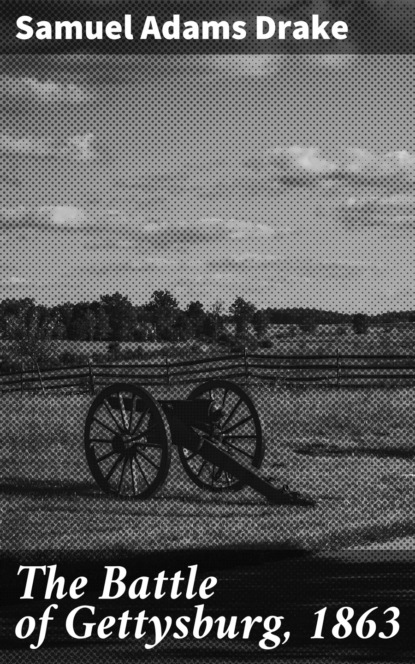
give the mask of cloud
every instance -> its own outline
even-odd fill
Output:
[[[388,195],[378,194],[372,192],[349,196],[343,204],[335,208],[336,212],[340,214],[340,220],[345,223],[353,224],[354,227],[362,227],[376,225],[390,227],[407,227],[410,229],[415,229],[415,194],[407,193],[399,193]]]
[[[294,172],[297,171],[313,174],[317,174],[332,173],[338,169],[338,165],[334,162],[325,158],[321,153],[320,149],[316,147],[307,147],[299,145],[293,145],[285,148],[277,147],[267,152],[258,159],[252,161],[252,166],[267,167],[272,167],[277,170]],[[251,165],[248,161],[246,165]]]
[[[13,275],[4,276],[0,276],[0,286],[16,286],[14,287],[22,286],[27,283],[27,281],[24,277],[17,275],[15,275],[11,274]]]
[[[398,208],[414,212],[415,210],[415,194],[398,193],[398,194],[387,195],[367,194],[363,194],[359,196],[350,196],[347,200],[346,205],[348,208],[375,209],[379,210],[384,209]]]
[[[86,160],[92,159],[96,156],[91,148],[91,144],[94,137],[92,133],[90,133],[83,135],[78,135],[67,139],[68,143],[76,148],[79,159]]]
[[[41,81],[33,77],[27,77],[15,78],[3,75],[0,79],[4,97],[11,99],[33,101],[41,103],[58,103],[79,104],[94,100],[93,95],[74,83],[63,84],[51,80]]]
[[[85,213],[82,209],[72,205],[66,205],[44,206],[32,209],[21,205],[11,208],[2,208],[0,212],[0,218],[9,225],[12,223],[32,227],[46,226],[66,228],[78,228],[83,226],[85,221]]]
[[[334,162],[332,162],[322,157],[319,149],[314,147],[305,147],[294,145],[284,150],[276,152],[277,156],[281,156],[281,158],[287,157],[290,163],[306,171],[319,174],[324,173],[331,173],[339,168]]]
[[[331,175],[339,169],[338,164],[322,155],[320,149],[314,146],[310,147],[298,145],[293,145],[285,148],[279,147],[268,151],[264,154],[244,161],[244,164],[247,168],[265,170],[279,176],[283,179],[287,176],[303,178],[327,175]]]
[[[83,210],[74,206],[54,206],[50,208],[43,208],[40,212],[44,212],[49,215],[48,221],[54,225],[58,226],[75,227],[81,227],[85,219],[85,214]]]
[[[29,156],[46,157],[64,157],[79,160],[90,160],[95,158],[95,154],[91,146],[94,137],[92,133],[82,135],[78,135],[62,139],[49,136],[35,137],[28,136],[17,138],[4,134],[0,135],[0,152],[8,154],[17,154]]]
[[[53,155],[53,139],[49,138],[34,138],[30,137],[14,138],[7,135],[0,135],[0,148],[2,152],[9,153],[14,153],[30,155],[44,156]]]
[[[378,154],[359,148],[353,148],[348,151],[351,157],[351,161],[346,164],[346,172],[356,175],[364,179],[379,180],[383,181],[391,177],[398,176],[410,179],[415,179],[415,156],[413,156],[405,149],[395,151],[384,154]]]
[[[247,251],[246,252],[234,253],[225,258],[217,259],[210,262],[208,267],[224,270],[240,269],[245,270],[248,268],[256,268],[274,265],[280,262],[280,259],[273,254],[264,252],[262,253]]]
[[[415,183],[415,155],[410,154],[405,148],[382,154],[374,153],[364,149],[354,147],[345,149],[333,159],[322,154],[319,148],[296,145],[287,147],[277,147],[261,155],[244,160],[244,166],[255,174],[259,186],[258,178],[262,178],[262,182],[274,181],[284,186],[314,186],[317,182],[327,187],[333,187],[337,183],[348,182],[352,184],[364,183],[385,185],[389,182]]]
[[[237,239],[249,237],[268,237],[274,235],[275,231],[272,227],[264,223],[257,223],[234,219],[224,219],[220,217],[205,217],[198,219],[188,219],[171,222],[152,221],[144,226],[143,231],[148,237],[152,236],[163,237],[167,240],[174,241],[180,241],[199,242],[205,240],[212,240]]]
[[[0,214],[0,218],[5,221],[20,221],[26,216],[27,212],[27,208],[23,205],[19,205],[15,207],[5,208],[1,208]]]
[[[224,75],[228,75],[234,77],[261,77],[273,75],[280,69],[284,62],[285,56],[280,54],[219,54],[206,56],[200,61],[209,66],[207,67]]]

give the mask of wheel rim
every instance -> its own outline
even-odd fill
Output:
[[[85,427],[85,452],[91,472],[101,489],[107,493],[127,498],[136,499],[149,497],[157,491],[166,479],[170,464],[171,446],[170,430],[164,414],[157,401],[145,390],[139,386],[123,383],[119,383],[104,389],[95,399],[88,414]]]
[[[243,389],[230,381],[216,379],[207,382],[195,388],[190,394],[188,399],[210,398],[220,405],[225,413],[218,425],[213,425],[208,434],[209,439],[230,454],[244,465],[251,465],[259,469],[262,462],[265,450],[260,421],[253,402]],[[244,486],[242,482],[216,466],[206,461],[198,454],[179,446],[179,455],[183,466],[188,476],[200,487],[212,491],[238,491]]]

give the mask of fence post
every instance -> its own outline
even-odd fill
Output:
[[[91,396],[95,394],[95,383],[93,371],[93,366],[91,360],[88,360],[89,376],[89,384]]]
[[[171,381],[170,377],[169,360],[167,356],[166,357],[166,362],[165,360],[166,368],[166,377],[167,385],[170,386],[170,381]]]
[[[45,396],[45,390],[43,382],[41,375],[40,369],[37,361],[35,361],[35,363],[39,379],[43,396]]]
[[[249,367],[248,363],[247,352],[246,347],[244,347],[244,351],[243,356],[244,360],[244,364],[245,380],[246,384],[248,384],[249,376]]]

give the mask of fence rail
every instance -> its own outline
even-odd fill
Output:
[[[116,381],[128,381],[150,386],[161,385],[174,385],[198,382],[213,376],[238,380],[245,383],[264,382],[275,386],[312,385],[336,388],[345,387],[376,387],[415,386],[415,355],[342,355],[338,353],[330,355],[285,355],[241,353],[208,358],[204,357],[182,361],[172,361],[167,359],[162,362],[125,363],[89,364],[71,367],[66,366],[46,369],[36,368],[0,375],[0,392],[30,392],[52,390],[74,390],[95,393],[97,389]]]

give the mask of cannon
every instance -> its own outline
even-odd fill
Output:
[[[177,447],[180,460],[186,474],[199,487],[215,492],[237,491],[248,485],[275,504],[313,505],[313,501],[309,498],[288,490],[287,486],[276,487],[258,472],[264,457],[265,447],[259,416],[249,395],[238,385],[227,380],[211,379],[193,389],[187,399],[169,399],[157,400],[141,385],[129,383],[116,383],[105,388],[96,396],[87,415],[84,437],[86,458],[93,477],[101,489],[106,493],[125,498],[144,499],[154,495],[166,480],[170,466],[172,445]]]

